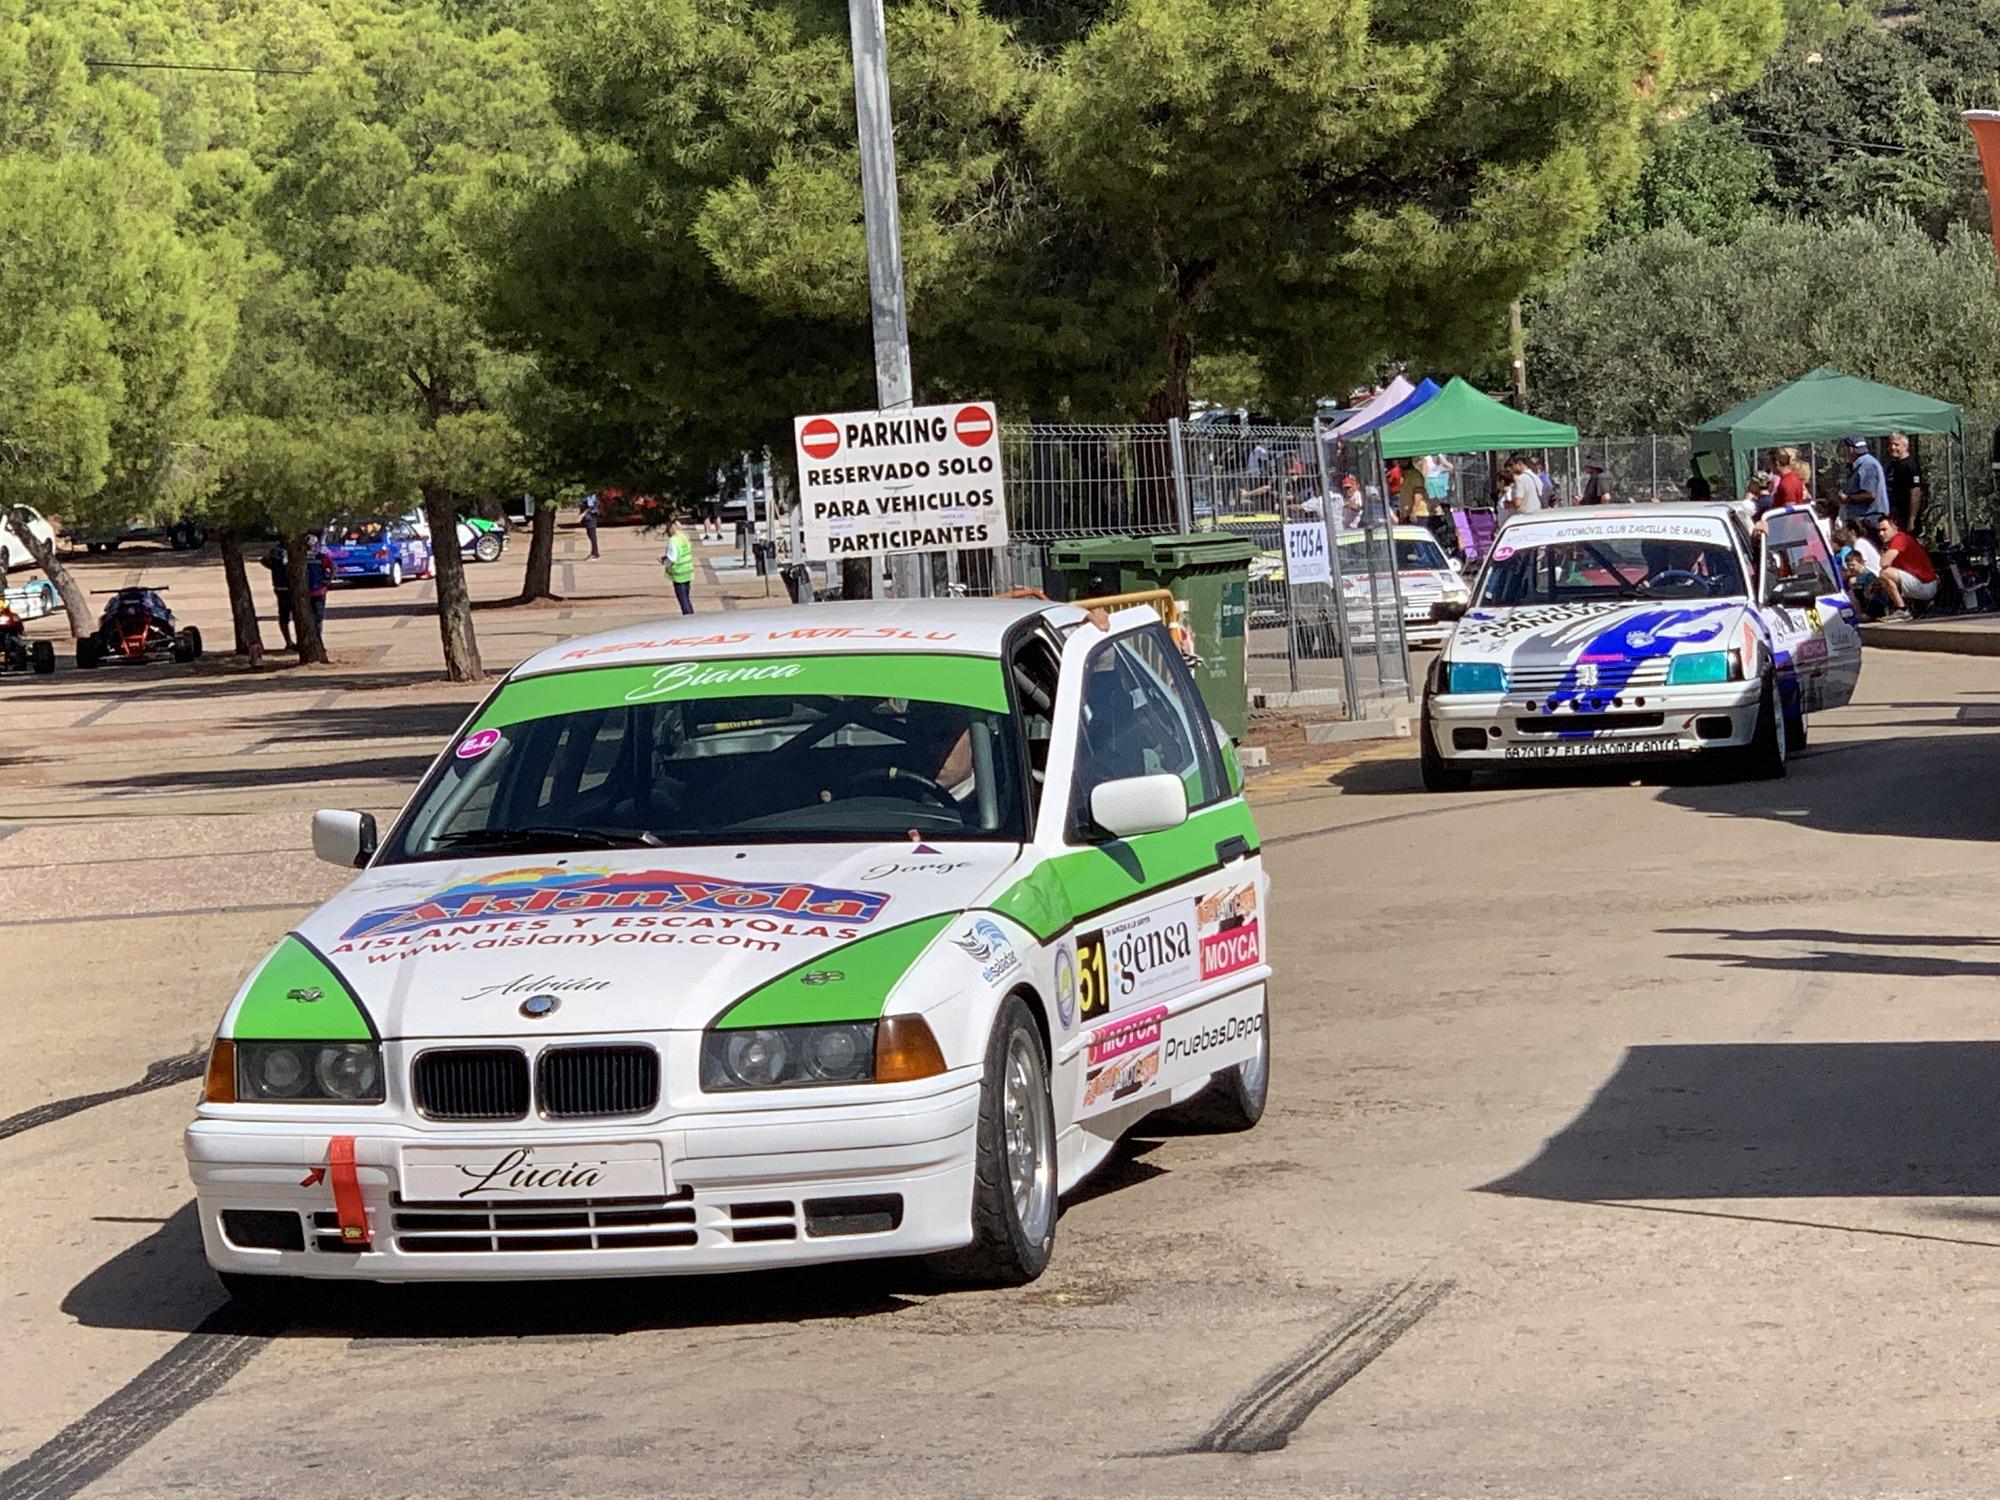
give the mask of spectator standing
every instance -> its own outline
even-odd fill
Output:
[[[1423,457],[1419,463],[1424,479],[1427,498],[1434,506],[1443,504],[1450,498],[1453,468],[1448,458],[1442,454],[1431,454]]]
[[[1925,549],[1907,532],[1900,529],[1891,515],[1885,514],[1874,518],[1876,536],[1881,548],[1880,585],[1890,606],[1886,619],[1891,621],[1908,620],[1913,617],[1908,607],[1911,603],[1928,603],[1937,597],[1938,577],[1935,566]]]
[[[267,551],[262,561],[270,577],[276,606],[278,624],[285,650],[296,650],[292,627],[293,615],[293,597],[288,568],[288,554],[280,541]]]
[[[702,501],[702,539],[706,541],[719,542],[723,541],[722,517],[722,502],[719,495],[710,495]],[[746,513],[754,503],[750,491],[746,489]],[[750,519],[755,520],[754,514]]]
[[[1841,487],[1845,514],[1850,520],[1862,522],[1871,530],[1876,517],[1888,515],[1890,511],[1886,476],[1882,465],[1868,449],[1867,438],[1857,435],[1844,440],[1841,447],[1849,465]]]
[[[600,555],[598,530],[600,522],[600,499],[595,491],[584,494],[580,506],[582,524],[589,543],[588,559],[597,559]]]
[[[1414,521],[1428,518],[1431,509],[1425,477],[1417,463],[1413,462],[1404,469],[1399,492],[1399,510],[1403,521]]]
[[[1687,496],[1690,501],[1705,502],[1713,500],[1713,489],[1707,478],[1697,469],[1692,471],[1687,486]]]
[[[1537,454],[1531,461],[1531,470],[1539,487],[1541,501],[1544,506],[1554,505],[1556,485],[1553,475],[1549,472],[1545,454]]]
[[[318,531],[307,532],[307,577],[310,606],[323,640],[324,636],[324,623],[332,573],[331,560]]]
[[[1801,475],[1798,454],[1793,447],[1781,447],[1774,456],[1775,470],[1771,493],[1771,507],[1784,507],[1804,504],[1806,499],[1804,480]]]
[[[1511,460],[1509,467],[1512,477],[1505,504],[1506,509],[1519,513],[1538,511],[1543,507],[1543,494],[1541,485],[1527,459],[1518,455]]]
[[[1579,502],[1583,504],[1600,504],[1615,503],[1612,488],[1602,464],[1589,463],[1584,467],[1586,475]]]
[[[667,547],[661,558],[667,578],[671,582],[682,613],[690,616],[694,611],[691,592],[694,569],[693,547],[678,518],[670,518],[666,524]]]
[[[1912,453],[1911,439],[1903,432],[1894,432],[1889,435],[1886,474],[1889,510],[1899,530],[1915,535],[1924,499],[1924,478],[1919,463]]]
[[[1352,474],[1344,474],[1340,482],[1342,506],[1339,521],[1340,529],[1344,531],[1359,529],[1363,516],[1363,498],[1358,479]]]

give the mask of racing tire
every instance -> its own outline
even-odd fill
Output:
[[[1751,743],[1738,752],[1736,772],[1743,779],[1767,780],[1782,778],[1786,774],[1788,758],[1787,716],[1781,712],[1773,679],[1768,673],[1764,678],[1756,724]]]
[[[179,631],[174,638],[171,648],[171,656],[174,661],[185,664],[198,660],[202,654],[202,640],[197,628],[190,626]]]
[[[1425,699],[1420,732],[1420,769],[1424,790],[1432,792],[1465,791],[1472,785],[1473,773],[1470,768],[1456,765],[1443,757],[1436,744],[1432,727],[1429,700]]]
[[[473,553],[476,560],[483,563],[497,562],[504,549],[504,537],[499,533],[483,530],[476,539],[473,548]]]
[[[1270,1075],[1270,1020],[1267,994],[1259,1036],[1259,1053],[1252,1061],[1236,1064],[1214,1075],[1207,1088],[1187,1102],[1166,1112],[1164,1117],[1189,1128],[1215,1133],[1241,1132],[1255,1127],[1264,1115],[1268,1099]]]
[[[1796,711],[1785,714],[1785,729],[1788,755],[1795,755],[1808,747],[1808,733],[1805,715],[1801,712]]]
[[[1046,1045],[1027,1004],[1016,994],[1003,1003],[986,1047],[976,1136],[976,1158],[971,1207],[972,1241],[966,1248],[932,1258],[931,1266],[946,1279],[961,1286],[1001,1287],[1022,1285],[1037,1279],[1052,1257],[1058,1206],[1056,1135]]]
[[[39,640],[32,643],[28,652],[28,662],[33,673],[37,675],[51,675],[55,670],[55,654],[53,644],[46,640]]]
[[[103,646],[96,636],[78,638],[76,643],[75,656],[77,668],[84,670],[91,670],[100,666],[103,656]]]
[[[391,589],[399,588],[404,580],[403,570],[400,560],[392,560],[390,568],[385,580],[387,587]]]

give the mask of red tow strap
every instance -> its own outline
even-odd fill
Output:
[[[355,1138],[351,1136],[335,1136],[329,1140],[328,1154],[335,1210],[343,1243],[364,1248],[371,1242],[355,1165]]]

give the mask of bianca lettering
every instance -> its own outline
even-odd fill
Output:
[[[633,689],[624,696],[627,702],[650,701],[687,688],[744,682],[760,682],[789,679],[798,676],[802,669],[798,662],[769,662],[713,666],[692,662],[664,664],[654,670],[652,682]]]
[[[458,1170],[473,1181],[472,1185],[460,1191],[458,1198],[466,1199],[503,1193],[548,1189],[592,1188],[599,1184],[601,1175],[595,1164],[572,1162],[538,1166],[534,1164],[531,1149],[516,1148],[507,1152],[490,1169],[483,1171],[460,1164]]]

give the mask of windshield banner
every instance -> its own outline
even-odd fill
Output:
[[[1512,546],[1537,546],[1588,541],[1628,539],[1697,541],[1727,547],[1730,540],[1721,520],[1705,517],[1635,518],[1592,520],[1539,521],[1510,530],[1505,541]]]
[[[586,668],[526,678],[507,684],[473,724],[474,733],[538,719],[648,702],[771,697],[832,696],[945,703],[1004,713],[1007,705],[999,662],[993,658],[921,654],[838,653],[814,656],[710,659],[631,666]]]

